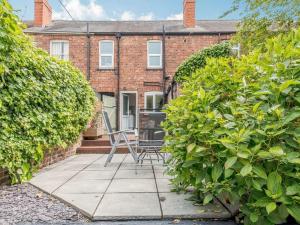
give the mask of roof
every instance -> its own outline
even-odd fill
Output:
[[[86,33],[87,29],[87,24],[89,24],[89,29],[90,33],[112,34],[116,33],[133,34],[149,34],[162,33],[164,26],[166,33],[170,34],[175,33],[173,34],[214,33],[235,33],[237,24],[240,21],[234,20],[198,20],[195,28],[184,28],[182,20],[174,20],[152,21],[85,21],[55,20],[49,25],[45,27],[29,27],[24,31],[27,33],[42,33],[59,34],[63,33],[68,34],[79,34]]]

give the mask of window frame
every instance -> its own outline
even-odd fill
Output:
[[[162,67],[162,60],[163,56],[162,41],[160,40],[151,40],[147,41],[147,68],[152,69],[161,69]],[[151,43],[160,43],[160,54],[150,54],[149,48]],[[150,57],[152,56],[159,56],[160,58],[160,65],[158,66],[151,66],[150,63]]]
[[[102,69],[113,69],[114,67],[114,41],[112,40],[100,40],[99,43],[99,68]],[[101,51],[101,43],[112,43],[112,53],[110,54],[102,54]],[[102,66],[102,56],[106,57],[109,56],[112,58],[112,65],[110,66]]]
[[[162,96],[163,99],[164,97],[163,92],[159,91],[151,91],[149,92],[145,92],[144,95],[144,109],[148,111],[158,110],[158,108],[154,108],[150,109],[147,108],[147,96],[153,96],[152,102],[153,106],[155,106],[156,100],[156,96],[158,95]]]
[[[53,51],[52,46],[53,43],[67,43],[68,45],[68,54],[66,59],[64,58],[62,58],[60,57],[65,55],[60,55],[59,59],[69,61],[70,57],[70,45],[68,40],[51,40],[50,43],[50,55],[54,57],[58,57],[55,55],[53,55]]]

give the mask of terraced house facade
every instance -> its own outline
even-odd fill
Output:
[[[136,126],[138,108],[156,109],[161,107],[164,101],[164,96],[178,66],[191,54],[211,45],[229,39],[236,29],[236,21],[216,20],[196,20],[195,13],[195,0],[183,0],[183,20],[173,21],[167,20],[161,21],[64,21],[52,20],[52,10],[47,0],[35,0],[35,17],[33,23],[24,31],[32,36],[37,46],[43,48],[52,55],[65,60],[69,60],[84,73],[98,96],[102,100],[107,111],[109,111],[115,128],[130,129]]]

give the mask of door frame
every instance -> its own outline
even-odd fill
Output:
[[[138,105],[139,107],[138,100],[138,91],[120,91],[119,99],[120,103],[119,114],[119,126],[121,130],[122,128],[122,122],[123,106],[123,94],[135,94],[136,96],[136,119],[135,117],[136,122],[136,126],[137,126],[138,120]]]

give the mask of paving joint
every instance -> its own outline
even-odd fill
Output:
[[[125,156],[119,165],[114,174],[112,178],[111,178],[109,183],[102,196],[94,211],[92,215],[92,218],[94,218],[97,211],[104,197],[107,192],[107,191],[109,188],[114,179],[114,178],[119,170],[119,169],[127,156],[125,154]]]
[[[89,164],[80,170],[68,179],[62,184],[54,190],[51,192],[51,195],[61,187],[64,185],[77,175],[88,167],[96,161],[103,157],[105,155],[101,156],[98,158],[94,160]]]
[[[159,192],[158,187],[156,176],[154,168],[152,161],[151,155],[150,157],[152,166],[152,170],[154,175],[154,179],[157,192],[156,191],[157,195],[159,204],[161,215],[161,219],[163,219],[163,212],[161,204]]]

